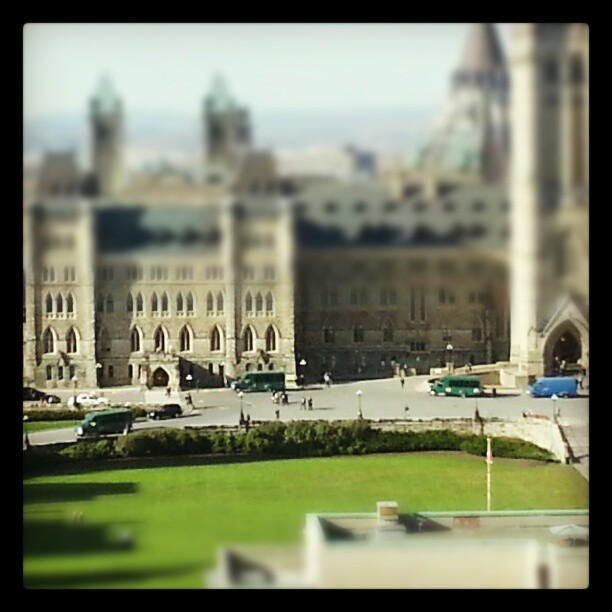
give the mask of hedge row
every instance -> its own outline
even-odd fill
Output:
[[[61,451],[63,456],[78,459],[122,457],[146,457],[180,455],[232,454],[243,454],[306,457],[396,452],[435,451],[463,451],[484,457],[486,450],[486,436],[456,433],[446,430],[418,432],[392,432],[373,429],[367,423],[351,421],[343,423],[316,422],[272,423],[244,432],[205,432],[194,430],[172,429],[153,429],[143,430],[109,441],[78,444]],[[510,438],[494,438],[491,443],[494,457],[523,458],[545,461],[555,461],[553,455],[548,451],[523,440]]]
[[[50,421],[79,420],[84,418],[88,411],[80,410],[59,409],[59,410],[50,409],[23,410],[24,416],[28,416],[28,421]],[[130,407],[134,418],[145,417],[147,413],[147,409],[140,407]],[[122,408],[125,406],[110,406],[109,409]]]

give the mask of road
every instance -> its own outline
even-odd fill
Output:
[[[497,397],[467,398],[433,397],[428,394],[427,376],[405,378],[405,388],[401,387],[399,379],[372,380],[338,384],[325,388],[289,391],[289,405],[272,404],[270,393],[245,393],[242,399],[244,415],[250,414],[252,420],[275,420],[275,410],[280,410],[280,421],[302,419],[353,419],[357,417],[359,401],[356,391],[361,390],[361,410],[365,419],[393,418],[402,419],[406,417],[405,406],[409,407],[408,416],[412,418],[437,417],[473,417],[477,405],[481,417],[520,417],[525,410],[552,418],[554,414],[554,402],[549,399],[534,399],[522,393],[500,391]],[[192,392],[195,407],[190,414],[176,419],[151,422],[138,422],[133,425],[135,430],[153,427],[183,427],[187,425],[238,425],[241,402],[236,392],[229,389],[207,389]],[[568,437],[575,436],[580,446],[580,454],[588,454],[588,397],[556,400],[562,421],[567,427]],[[165,402],[179,401],[185,407],[185,401],[175,396],[168,400],[161,391],[145,392],[133,388],[129,389],[105,389],[102,393],[114,403]],[[29,434],[31,444],[44,444],[75,441],[75,432],[71,429],[60,429]],[[302,397],[313,397],[313,411],[300,410]],[[56,393],[66,400],[73,393],[64,391]]]

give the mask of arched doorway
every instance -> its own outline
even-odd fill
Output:
[[[158,367],[153,373],[153,380],[152,384],[156,387],[167,387],[169,382],[169,375],[164,368]]]
[[[545,352],[545,374],[550,375],[558,374],[560,364],[565,361],[566,366],[574,365],[578,363],[582,356],[582,345],[580,332],[571,322],[560,325],[547,340]]]

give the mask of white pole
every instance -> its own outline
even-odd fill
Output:
[[[486,460],[487,466],[487,512],[491,512],[491,463],[490,459],[491,455],[491,438],[487,436],[487,456]]]

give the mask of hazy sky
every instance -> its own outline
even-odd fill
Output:
[[[169,24],[27,24],[24,29],[24,114],[26,118],[38,118],[57,113],[82,112],[102,72],[109,73],[126,106],[133,111],[173,111],[197,115],[214,72],[221,71],[238,100],[259,112],[294,110],[304,111],[361,110],[385,108],[438,106],[447,96],[449,72],[457,65],[470,24]],[[508,48],[508,26],[498,27],[504,49]]]

